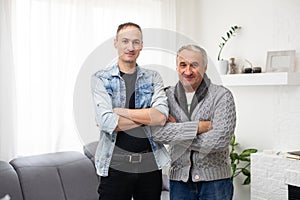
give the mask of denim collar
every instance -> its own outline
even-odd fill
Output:
[[[121,75],[118,64],[114,64],[116,65],[113,65],[111,74],[112,76],[116,76],[121,77]],[[143,75],[144,72],[141,67],[137,64],[136,66],[137,76],[137,77],[141,77],[139,76]]]

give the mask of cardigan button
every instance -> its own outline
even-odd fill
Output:
[[[194,179],[195,178],[197,180],[200,178],[199,175],[195,175]]]

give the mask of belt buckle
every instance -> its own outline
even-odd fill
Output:
[[[129,162],[132,163],[140,163],[142,159],[142,155],[140,154],[131,154],[133,155],[129,155]]]

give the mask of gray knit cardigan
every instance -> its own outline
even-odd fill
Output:
[[[168,123],[163,127],[159,127],[153,128],[153,139],[169,145],[169,151],[171,158],[171,165],[169,171],[169,176],[170,180],[183,181],[188,181],[190,174],[193,182],[202,181],[208,181],[229,178],[231,175],[229,152],[229,146],[236,123],[236,115],[234,99],[231,92],[224,87],[210,83],[208,86],[208,90],[205,96],[197,105],[191,114],[190,119],[179,105],[174,96],[175,87],[171,87],[166,90],[171,115],[177,120],[177,123]],[[208,120],[212,121],[212,129],[205,133],[197,134],[198,124],[199,120]]]

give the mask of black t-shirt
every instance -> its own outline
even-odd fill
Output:
[[[118,132],[117,135],[116,146],[120,148],[123,150],[135,153],[143,152],[147,152],[151,151],[151,148],[150,143],[147,137],[143,128],[142,127],[139,127],[124,131],[122,131]],[[137,73],[136,72],[132,74],[126,74],[122,72],[121,71],[121,75],[125,82],[126,90],[126,102],[125,106],[126,108],[135,109],[139,109],[135,107],[135,86],[137,77]],[[114,152],[118,151],[117,147]]]

